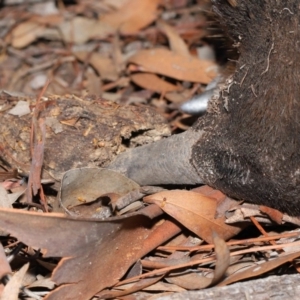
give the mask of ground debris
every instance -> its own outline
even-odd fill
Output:
[[[44,168],[43,177],[49,179],[49,175],[57,181],[61,180],[63,173],[72,168],[94,166],[105,166],[119,153],[131,147],[150,143],[170,134],[170,130],[164,119],[151,108],[143,105],[135,106],[121,106],[110,101],[99,98],[92,99],[88,97],[82,98],[67,96],[54,96],[39,104],[44,106],[39,116],[45,120],[46,128],[46,133],[44,159]],[[30,136],[32,115],[15,116],[5,111],[0,113],[0,132],[1,158],[27,175],[30,169]],[[2,104],[16,105],[17,99],[12,100],[2,94],[0,100]],[[35,99],[27,98],[29,106],[33,109],[35,105]]]

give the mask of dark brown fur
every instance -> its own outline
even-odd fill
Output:
[[[300,5],[298,0],[236,0],[237,6],[231,6],[227,0],[213,0],[213,8],[220,17],[234,41],[240,52],[240,57],[237,63],[235,72],[223,88],[218,99],[212,102],[206,116],[195,125],[195,130],[204,130],[205,134],[193,148],[191,161],[201,174],[205,174],[204,181],[230,195],[247,201],[270,206],[293,215],[300,215],[300,27]]]

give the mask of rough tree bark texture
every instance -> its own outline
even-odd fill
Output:
[[[159,297],[160,300],[207,300],[209,299],[218,300],[270,300],[268,299],[277,300],[283,300],[287,299],[291,300],[295,300],[299,299],[300,289],[299,280],[300,282],[300,274],[295,275],[271,276],[266,278],[244,282],[240,282],[235,284],[223,287],[217,287],[196,291],[177,293],[172,294],[167,296]]]
[[[218,189],[231,196],[251,202],[267,205],[293,215],[300,215],[300,135],[300,84],[300,13],[298,0],[238,0],[234,1],[220,0],[212,0],[214,10],[239,49],[240,55],[234,74],[226,80],[218,97],[210,102],[207,114],[197,122],[189,132],[176,137],[172,137],[156,145],[147,146],[122,155],[112,164],[111,168],[121,170],[135,180],[143,184],[172,183],[182,183],[180,174],[190,173],[191,182],[187,183],[203,182]],[[157,157],[157,152],[166,153]],[[155,165],[151,164],[155,159]],[[144,173],[149,171],[148,176]]]
[[[72,97],[57,97],[53,96],[40,104],[41,113],[39,117],[45,119],[46,131],[43,178],[50,178],[60,181],[63,173],[72,168],[94,166],[105,166],[119,153],[128,148],[146,144],[160,139],[164,136],[170,135],[170,130],[164,119],[154,110],[145,106],[120,106],[115,103],[98,98],[92,99],[87,97],[83,99]],[[9,109],[15,106],[18,101],[26,101],[31,107],[35,107],[36,101],[27,97],[12,97],[2,92],[0,96],[0,105],[2,109],[0,113],[0,160],[9,167],[18,168],[25,173],[29,173],[31,160],[30,149],[30,139],[32,123],[32,113],[20,117],[8,113]]]

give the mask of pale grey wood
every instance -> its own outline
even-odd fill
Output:
[[[263,300],[293,300],[300,299],[300,274],[295,275],[271,276],[262,279],[236,283],[225,287],[217,287],[196,291],[191,291],[179,293],[175,293],[171,295],[155,298],[162,300],[212,300]]]

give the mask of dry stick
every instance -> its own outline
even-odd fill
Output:
[[[39,65],[36,65],[33,67],[24,71],[23,71],[13,79],[9,85],[8,90],[13,90],[13,86],[22,78],[28,75],[29,74],[35,73],[35,72],[49,68],[59,62],[61,63],[66,62],[71,62],[75,61],[75,57],[73,56],[68,56],[70,57],[59,58],[53,61],[46,62]]]
[[[124,81],[124,77],[122,78],[121,76],[121,78],[116,80],[116,81],[108,83],[102,86],[101,88],[103,92],[110,90],[116,87]]]
[[[126,280],[122,281],[115,285],[115,286],[119,286],[125,284],[133,282],[139,279],[145,278],[156,275],[159,275],[175,270],[194,266],[198,264],[213,262],[216,260],[216,256],[214,255],[211,257],[197,260],[186,263],[180,264],[176,266],[168,267],[163,268],[139,275]],[[230,253],[231,257],[243,254],[260,251],[271,250],[280,249],[284,247],[296,246],[300,245],[300,241],[296,242],[277,245],[272,245],[268,246],[256,247],[249,249],[241,250]]]
[[[259,242],[269,242],[270,240],[274,240],[282,238],[292,237],[296,237],[300,236],[300,232],[291,232],[289,233],[282,234],[276,235],[249,239],[232,241],[226,242],[227,246],[239,245],[243,245],[248,246],[246,245],[251,244]],[[188,251],[192,252],[193,251],[210,250],[214,248],[214,244],[208,244],[210,245],[195,246],[191,247],[177,246],[161,246],[157,248],[157,250],[168,251]]]
[[[261,233],[263,236],[267,237],[268,235],[268,234],[264,229],[259,223],[255,217],[251,216],[250,217],[250,218],[252,222]],[[273,245],[277,244],[276,243],[274,240],[270,240],[269,243]]]
[[[32,160],[30,168],[30,172],[28,181],[27,198],[27,202],[32,202],[32,192],[36,196],[39,190],[40,192],[41,203],[46,212],[48,211],[47,204],[44,194],[40,179],[42,169],[45,138],[45,125],[43,120],[38,120],[41,108],[39,106],[41,97],[45,92],[50,82],[48,79],[45,85],[40,93],[37,98],[36,104],[32,119],[31,133],[30,137],[31,153]]]

